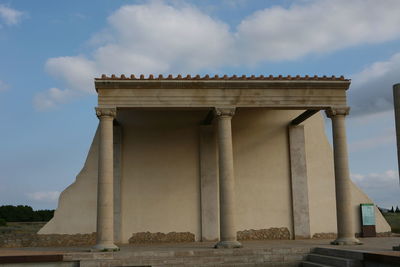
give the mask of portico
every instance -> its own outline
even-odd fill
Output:
[[[320,110],[325,110],[332,121],[337,217],[337,239],[334,244],[358,244],[353,227],[353,211],[350,204],[351,196],[345,125],[345,117],[349,111],[346,100],[346,92],[351,82],[341,77],[271,77],[238,77],[234,76],[230,77],[191,77],[171,76],[154,78],[151,74],[147,79],[143,76],[137,78],[133,76],[129,77],[103,76],[95,80],[95,85],[98,96],[98,105],[96,113],[100,121],[97,209],[97,243],[95,250],[112,250],[117,248],[114,243],[115,220],[114,216],[115,198],[114,182],[113,121],[118,119],[118,110],[135,109],[179,110],[183,113],[187,110],[204,110],[206,115],[202,124],[215,124],[218,161],[218,181],[213,185],[219,187],[218,199],[220,203],[210,203],[213,198],[202,199],[202,209],[208,207],[214,214],[202,219],[202,233],[219,226],[219,241],[216,245],[217,248],[242,247],[237,238],[235,184],[235,173],[231,122],[237,109],[304,110],[298,117],[294,117],[288,128],[290,138],[296,139],[296,134],[302,134],[300,123]],[[296,149],[290,149],[293,221],[294,229],[292,235],[296,237],[311,238],[308,212],[309,200],[304,192],[307,188],[307,167],[305,163],[305,145]],[[201,168],[200,179],[207,179],[207,168]],[[205,165],[210,158],[200,156],[200,165]],[[290,134],[295,127],[300,127],[300,131]],[[207,226],[203,223],[207,219]]]

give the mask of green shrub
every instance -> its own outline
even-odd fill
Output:
[[[16,206],[10,205],[3,205],[5,206],[0,206],[0,218],[4,219],[8,222],[23,222],[44,221],[48,221],[52,218],[54,214],[54,210],[38,210],[34,211],[31,206],[21,205]]]
[[[7,223],[5,219],[1,218],[0,219],[0,226],[7,226]]]

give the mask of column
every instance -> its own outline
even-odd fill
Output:
[[[395,120],[396,134],[397,146],[398,166],[398,170],[400,170],[400,83],[393,85],[393,92],[394,110]]]
[[[400,172],[400,83],[393,85],[393,93],[394,109],[395,121],[396,133],[397,147],[398,165],[398,169]],[[396,246],[393,246],[393,250],[398,251],[400,251],[400,245]]]
[[[290,125],[288,128],[289,134],[289,142],[290,162],[291,178],[292,202],[294,239],[306,239],[311,237],[310,228],[309,208],[308,189],[308,180],[306,159],[305,138],[304,125],[298,125],[294,126]]]
[[[337,217],[337,226],[338,236],[336,240],[332,242],[332,244],[339,245],[351,245],[360,244],[359,240],[355,238],[355,234],[353,227],[354,210],[351,201],[351,183],[349,173],[348,158],[346,134],[345,121],[345,116],[349,114],[349,107],[344,107],[342,108],[329,108],[326,112],[328,117],[331,118],[332,123],[333,141],[334,162],[335,176],[336,201]]]
[[[231,120],[235,110],[234,108],[216,108],[215,113],[217,121],[217,135],[218,143],[219,165],[220,210],[220,241],[214,246],[217,248],[238,248],[243,246],[237,240],[237,235],[235,221],[235,195],[233,159],[232,140]]]
[[[113,154],[113,121],[116,115],[116,110],[113,108],[96,108],[96,114],[100,121],[100,135],[99,150],[98,173],[97,211],[97,238],[96,245],[92,248],[95,250],[117,250],[118,248],[114,243],[114,225],[113,202],[114,198],[113,193],[113,179],[114,173],[113,163],[114,159]]]

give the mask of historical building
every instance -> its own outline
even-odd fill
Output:
[[[94,80],[99,102],[95,112],[100,122],[84,166],[74,183],[61,194],[55,216],[39,233],[97,233],[97,249],[112,249],[119,243],[155,241],[187,241],[191,239],[198,241],[215,241],[217,247],[240,247],[239,239],[330,237],[337,233],[336,244],[357,244],[355,233],[360,232],[359,204],[373,202],[351,182],[349,175],[345,123],[345,119],[349,112],[345,95],[351,81],[341,77],[275,77],[179,76],[120,77],[104,75]],[[333,136],[333,150],[325,135],[324,120],[320,111],[324,111],[332,122]],[[375,212],[377,232],[388,232],[390,228],[379,212]]]

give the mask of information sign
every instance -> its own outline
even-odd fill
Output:
[[[360,204],[361,207],[362,223],[363,226],[374,225],[375,225],[375,215],[374,204]]]

